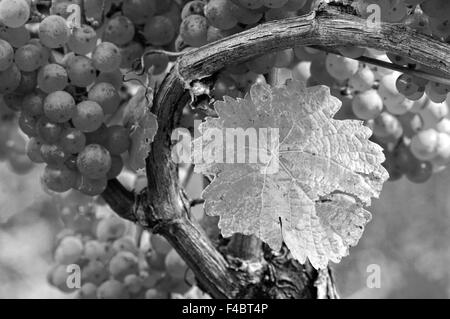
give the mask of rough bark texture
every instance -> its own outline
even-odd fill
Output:
[[[225,66],[238,63],[261,54],[301,45],[315,45],[327,47],[341,45],[353,45],[374,48],[393,52],[407,56],[413,60],[446,77],[450,77],[450,46],[415,32],[401,25],[382,24],[376,28],[368,28],[365,21],[352,14],[347,14],[340,6],[326,6],[306,16],[265,23],[252,29],[188,52],[179,58],[171,72],[166,77],[155,96],[152,112],[158,116],[159,128],[147,161],[148,188],[134,197],[116,182],[111,182],[104,195],[105,199],[118,214],[166,237],[193,270],[200,286],[215,298],[337,298],[332,275],[329,269],[317,271],[308,264],[302,265],[291,259],[286,248],[279,252],[272,251],[265,245],[253,239],[235,237],[218,245],[214,245],[199,226],[190,219],[188,200],[178,182],[177,168],[170,158],[170,135],[176,124],[183,108],[189,100],[208,92],[206,79]]]

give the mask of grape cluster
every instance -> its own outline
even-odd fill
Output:
[[[181,19],[180,5],[174,1],[140,0],[114,1],[93,0],[83,2],[85,22],[75,26],[70,17],[70,6],[74,4],[81,5],[81,0],[53,0],[50,7],[39,12],[28,0],[5,0],[0,2],[0,91],[2,102],[8,110],[16,112],[20,129],[27,136],[26,153],[8,152],[18,171],[25,171],[25,163],[31,167],[33,162],[46,164],[42,179],[43,186],[54,192],[65,192],[73,188],[91,196],[99,195],[105,190],[108,180],[117,177],[127,165],[127,158],[130,145],[130,127],[124,125],[121,113],[123,74],[134,68],[135,61],[141,57],[145,50],[160,48],[168,49],[173,44]],[[161,54],[146,54],[144,61],[144,71],[151,75],[164,73],[169,65],[168,56]],[[140,43],[149,44],[145,49]]]
[[[181,257],[162,236],[145,232],[142,236],[137,236],[137,230],[135,225],[120,218],[104,206],[95,205],[91,202],[82,200],[74,193],[68,193],[65,198],[61,214],[64,227],[59,234],[53,253],[55,264],[48,274],[48,282],[63,293],[75,293],[77,298],[86,299],[129,299],[204,298],[205,296],[195,285],[195,278]],[[81,271],[80,276],[80,287],[71,284],[70,276],[75,274],[71,270],[77,268],[67,268],[76,264]]]

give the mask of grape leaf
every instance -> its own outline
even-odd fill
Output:
[[[219,118],[208,118],[198,127],[202,135],[193,141],[195,172],[216,176],[203,193],[205,211],[208,215],[220,217],[219,226],[223,235],[227,237],[235,233],[254,234],[274,249],[279,249],[284,241],[296,259],[304,263],[307,257],[315,268],[325,268],[329,261],[337,262],[348,253],[348,247],[356,245],[371,214],[363,208],[370,205],[372,197],[378,197],[388,174],[381,165],[384,160],[382,148],[368,140],[372,132],[361,121],[349,120],[340,121],[332,118],[339,109],[342,102],[330,95],[329,87],[321,86],[306,88],[302,82],[292,81],[281,87],[271,87],[265,84],[255,84],[244,99],[227,98],[214,104]],[[226,136],[230,128],[279,128],[276,144],[264,143],[260,145],[265,153],[271,154],[270,161],[253,163],[242,162],[235,164],[217,161],[217,145],[212,137],[218,130]],[[223,154],[236,146],[223,143]],[[279,168],[277,172],[267,173],[269,164]],[[252,149],[249,142],[244,144],[247,152]],[[204,161],[198,161],[200,151]]]
[[[150,150],[150,147],[158,128],[157,117],[150,110],[152,103],[151,98],[144,87],[140,87],[128,103],[124,112],[124,126],[130,129],[130,136],[131,142],[129,150],[130,161],[130,165],[133,169],[138,170],[145,168],[145,160]]]

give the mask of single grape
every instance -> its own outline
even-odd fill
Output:
[[[5,26],[6,27],[0,27],[0,38],[8,42],[12,47],[17,48],[18,48],[28,43],[30,39],[30,33],[24,26],[17,28],[9,28]]]
[[[450,163],[450,135],[446,133],[443,133],[439,132],[438,143],[437,142],[436,152],[436,156],[432,161],[433,164],[437,166],[441,166],[446,165]]]
[[[115,16],[110,20],[106,23],[105,28],[103,35],[103,40],[106,41],[111,42],[119,46],[123,46],[130,42],[133,38],[135,34],[135,29],[134,25],[130,19],[125,16]]]
[[[376,90],[372,89],[361,93],[355,96],[352,102],[352,109],[354,113],[359,119],[366,120],[373,119],[380,115],[382,111],[383,107],[383,103],[381,99]]]
[[[407,113],[402,115],[396,118],[401,122],[403,130],[403,135],[407,137],[411,137],[415,135],[418,132],[423,129],[423,123],[422,119],[419,114],[416,114],[411,112],[407,112]]]
[[[14,58],[15,62],[17,66],[21,71],[30,72],[37,70],[41,66],[43,58],[42,56],[42,52],[38,46],[31,44],[26,44],[16,50]]]
[[[0,71],[3,71],[9,68],[12,64],[14,60],[14,50],[10,44],[7,41],[0,39]]]
[[[445,92],[445,91],[438,83],[434,82],[430,82],[426,85],[425,90],[425,92],[427,96],[432,102],[437,103],[442,103],[446,100],[448,92]]]
[[[435,127],[439,132],[449,134],[450,136],[450,119],[446,118],[443,118],[437,123]]]
[[[180,26],[180,35],[184,42],[188,45],[195,47],[199,47],[205,45],[207,41],[208,22],[204,16],[194,14],[189,16],[183,20]]]
[[[62,123],[66,122],[72,118],[76,113],[77,109],[74,98],[68,93],[64,91],[57,91],[49,94],[44,100],[43,108],[45,116],[51,121],[57,123]]]
[[[125,286],[129,292],[129,293],[134,294],[134,295],[139,293],[142,290],[143,286],[143,278],[135,274],[130,274],[126,276],[123,281]]]
[[[112,43],[108,42],[102,42],[97,46],[92,55],[93,66],[94,65],[96,69],[102,72],[111,72],[115,70],[120,67],[121,61],[121,56],[120,51],[118,47]]]
[[[156,271],[153,269],[149,269],[149,271],[141,272],[141,276],[143,280],[143,284],[142,282],[144,288],[149,289],[153,287],[163,278],[164,274],[163,272]]]
[[[99,129],[98,129],[93,132],[84,134],[86,135],[87,144],[98,144],[103,146],[106,145],[107,137],[107,128],[105,124],[102,124]]]
[[[169,243],[163,236],[156,234],[152,234],[150,238],[150,243],[152,247],[153,250],[157,253],[162,255],[166,255],[172,250],[172,246]]]
[[[96,72],[94,64],[94,61],[86,57],[82,56],[74,56],[68,60],[67,65],[67,73],[71,84],[80,87],[86,87],[93,83],[96,79]]]
[[[393,158],[395,162],[396,167],[400,170],[401,170],[402,174],[405,174],[410,171],[412,167],[416,167],[415,166],[418,161],[412,153],[410,149],[403,142],[399,142],[396,146],[392,153]]]
[[[420,98],[423,94],[424,90],[424,87],[419,84],[415,79],[415,77],[407,74],[402,74],[397,78],[396,83],[396,87],[399,93],[400,93],[407,97],[410,96],[416,96]],[[415,94],[420,93],[417,95]]]
[[[82,270],[82,282],[85,283],[91,283],[95,285],[100,285],[107,280],[108,280],[108,271],[106,266],[101,262],[97,260],[91,260]]]
[[[303,82],[306,82],[311,76],[310,68],[311,66],[311,62],[307,61],[301,61],[293,67],[292,72],[293,78],[299,80]]]
[[[80,103],[76,106],[76,111],[72,119],[73,125],[78,129],[83,132],[93,132],[98,129],[102,125],[104,118],[104,113],[102,107],[96,102],[87,100]]]
[[[157,253],[153,251],[146,254],[145,258],[148,265],[151,269],[151,271],[165,271],[165,255]]]
[[[44,65],[48,63],[51,55],[56,51],[52,51],[48,48],[43,45],[39,38],[32,38],[26,43],[29,44],[34,45],[39,48],[41,61],[40,65]]]
[[[68,40],[68,46],[70,50],[77,54],[84,55],[89,53],[93,51],[97,45],[97,40],[98,38],[97,33],[91,26],[85,25],[81,25],[81,26],[73,29],[71,34]]]
[[[82,132],[75,128],[68,128],[63,131],[61,135],[60,142],[59,142],[61,146],[67,153],[72,154],[76,154],[82,151],[85,147],[86,142],[86,138],[84,134]]]
[[[427,129],[417,133],[411,140],[411,151],[418,160],[427,161],[431,160],[436,157],[437,153],[437,147],[439,138],[439,134],[436,130],[432,129]]]
[[[78,292],[77,297],[80,299],[96,299],[97,297],[97,287],[95,284],[91,283],[87,283],[83,284]]]
[[[396,106],[404,101],[405,97],[401,95],[397,89],[396,84],[398,76],[399,78],[399,73],[393,73],[383,77],[380,82],[378,92],[382,99],[386,107],[391,107],[395,108]]]
[[[412,168],[406,173],[406,177],[412,182],[418,184],[424,183],[428,181],[432,176],[433,172],[433,168],[431,163],[426,161],[418,161],[415,166],[416,167]]]
[[[59,16],[55,15],[50,15],[45,18],[39,25],[39,37],[43,45],[51,49],[63,47],[69,40],[70,32],[65,19]]]
[[[112,247],[117,252],[123,251],[127,251],[137,255],[139,250],[136,244],[134,239],[132,237],[126,236],[128,237],[122,237],[115,240]]]
[[[156,46],[160,46],[169,44],[174,39],[176,31],[175,28],[170,19],[164,16],[154,16],[147,22],[144,28],[143,33],[144,36],[149,43]]]
[[[111,157],[109,152],[103,147],[99,145],[95,144],[87,145],[83,151],[79,153],[77,160],[77,165],[80,172],[83,176],[90,178],[98,179],[106,177],[106,175],[111,167]]]
[[[24,154],[16,152],[13,152],[9,154],[9,165],[12,171],[17,174],[20,175],[24,175],[29,173],[34,167],[34,163],[30,160],[26,154]]]
[[[0,22],[8,27],[17,28],[23,26],[28,20],[30,16],[30,6],[28,2],[24,0],[2,0],[0,3]]]
[[[73,236],[65,236],[59,243],[54,253],[54,259],[57,263],[67,265],[76,263],[82,256],[84,248],[83,247],[83,243],[81,239],[77,237]]]
[[[44,116],[42,116],[37,122],[36,126],[39,137],[45,142],[50,144],[55,143],[59,140],[62,131],[62,127],[61,125],[56,123],[52,123],[49,119]]]
[[[37,82],[39,89],[46,93],[51,93],[57,91],[62,91],[68,84],[68,75],[65,69],[61,66],[57,64],[47,64],[39,70],[37,80]]]
[[[233,28],[238,22],[231,9],[231,3],[227,0],[211,0],[206,4],[204,8],[204,12],[205,16],[210,24],[215,27],[220,29],[227,30]]]
[[[64,150],[61,146],[54,144],[43,144],[41,147],[41,155],[45,162],[46,163],[50,166],[55,167],[60,167],[64,166],[65,163],[69,156],[70,155],[66,152]]]
[[[401,122],[394,116],[386,112],[382,112],[380,115],[373,120],[373,124],[371,127],[373,131],[375,136],[394,142],[398,140],[403,134],[403,128]]]
[[[350,77],[349,82],[349,86],[353,88],[354,90],[359,91],[366,91],[371,89],[375,83],[375,76],[372,70],[368,67],[364,67],[360,69],[354,74],[354,75]]]
[[[139,269],[138,266],[138,259],[136,255],[131,252],[127,251],[119,251],[111,260],[109,264],[109,272],[114,278],[119,280],[123,280],[125,276],[132,274],[138,274]]]
[[[162,15],[163,15],[170,19],[172,23],[176,30],[178,29],[180,24],[181,24],[182,19],[180,14],[181,10],[181,5],[174,1],[171,1],[171,3],[170,7],[168,11],[163,13]]]
[[[167,254],[167,255],[165,259],[166,270],[169,275],[173,278],[180,279],[184,279],[186,272],[188,268],[186,264],[179,254],[173,249]]]
[[[121,238],[124,234],[126,230],[126,225],[125,221],[120,218],[116,217],[110,217],[101,219],[97,226],[96,233],[98,240],[104,242],[114,240]]]
[[[92,260],[100,261],[104,263],[108,263],[110,259],[114,256],[115,252],[112,248],[112,247],[109,243],[101,242],[97,240],[90,240],[85,243],[84,250],[84,255],[87,259]]]
[[[331,76],[336,79],[341,80],[346,80],[350,78],[358,71],[359,63],[358,61],[345,57],[333,54],[328,54],[326,60],[326,69]]]
[[[419,112],[420,115],[423,121],[424,127],[425,129],[430,128],[435,128],[436,124],[448,115],[449,111],[447,103],[436,103],[432,101],[428,101],[428,102]]]
[[[111,280],[106,281],[98,287],[97,292],[97,298],[100,299],[127,299],[129,298],[129,294],[125,286],[120,282],[114,279],[109,279]]]
[[[156,13],[156,7],[154,1],[144,0],[125,0],[122,6],[122,10],[123,14],[136,24],[143,24]]]
[[[72,273],[68,271],[68,266],[66,265],[58,265],[51,269],[48,275],[48,280],[51,285],[57,288],[61,291],[66,293],[73,292],[76,288],[68,285],[69,275]]]
[[[70,170],[64,167],[60,167],[56,168],[57,167],[46,166],[41,180],[44,186],[49,189],[56,192],[65,192],[71,189],[75,184],[77,178],[77,174],[73,171]]]
[[[15,63],[13,63],[9,68],[5,70],[0,72],[0,94],[12,93],[13,91],[17,89],[20,84],[21,78],[21,73],[18,67],[17,67]]]
[[[120,97],[118,92],[112,84],[104,82],[95,84],[89,91],[88,96],[88,100],[98,103],[102,108],[104,114],[114,114],[117,110],[120,104]]]
[[[225,74],[221,74],[217,79],[214,84],[213,90],[212,93],[213,93],[213,97],[217,100],[222,100],[224,96],[237,97],[240,95],[240,91],[238,90],[236,82],[230,77]]]

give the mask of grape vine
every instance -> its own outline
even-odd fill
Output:
[[[85,283],[77,295],[84,298],[149,298],[168,297],[170,293],[186,294],[190,288],[185,281],[187,272],[196,276],[188,281],[211,295],[217,298],[260,296],[279,297],[304,297],[309,281],[295,273],[303,269],[327,288],[324,297],[336,297],[328,269],[316,271],[308,263],[301,265],[293,261],[287,266],[278,260],[281,253],[269,251],[261,242],[250,248],[261,251],[261,270],[255,271],[249,266],[235,271],[237,261],[223,252],[230,240],[219,237],[211,241],[189,216],[191,202],[180,185],[178,172],[187,169],[172,162],[170,132],[180,125],[194,131],[194,120],[216,115],[213,105],[225,97],[243,98],[253,84],[270,82],[275,76],[279,85],[293,78],[303,80],[307,86],[327,85],[343,105],[336,119],[359,119],[373,130],[372,140],[384,148],[386,159],[384,165],[392,182],[404,176],[414,183],[424,183],[450,163],[450,123],[447,117],[450,88],[449,7],[444,0],[391,0],[325,1],[301,0],[196,0],[192,1],[170,0],[55,0],[48,2],[25,0],[1,0],[0,5],[0,70],[1,118],[0,159],[7,160],[16,173],[26,173],[36,164],[45,164],[41,183],[50,192],[101,196],[118,215],[152,232],[149,247],[142,249],[129,237],[137,231],[129,222],[111,216],[99,218],[92,206],[63,207],[69,219],[76,220],[90,229],[80,229],[80,224],[69,222],[55,250],[56,266],[48,277],[52,285],[65,291],[65,264],[81,263]],[[135,167],[134,163],[144,163],[142,152],[134,152],[139,145],[149,143],[150,137],[135,138],[140,123],[128,123],[130,98],[143,85],[147,92],[156,92],[147,102],[158,121],[158,128],[144,167]],[[294,281],[290,292],[269,288],[265,276],[271,266]],[[137,175],[145,167],[147,176],[146,186],[127,190],[118,180],[125,174]],[[366,9],[369,4],[379,5],[381,19],[374,28],[366,27],[371,15]],[[251,289],[246,289],[250,277],[255,284]]]

